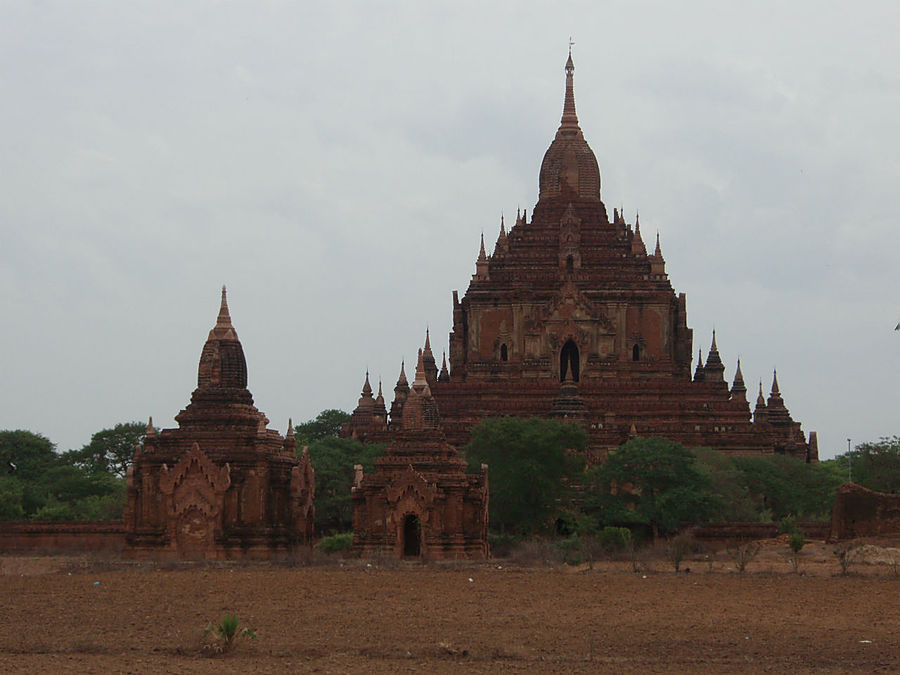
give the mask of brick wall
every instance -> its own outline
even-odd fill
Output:
[[[123,521],[66,522],[24,521],[22,522],[0,522],[0,553],[34,552],[45,553],[79,553],[96,552],[121,553],[125,545],[125,534]]]

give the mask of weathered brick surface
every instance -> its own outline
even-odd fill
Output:
[[[687,323],[686,297],[672,289],[658,236],[649,254],[636,216],[632,225],[615,209],[611,220],[601,199],[598,163],[577,122],[573,85],[574,65],[566,65],[566,91],[562,122],[542,162],[539,177],[540,196],[531,216],[521,212],[508,232],[504,221],[491,255],[482,245],[468,289],[461,299],[453,293],[453,325],[449,340],[449,367],[438,372],[426,337],[426,376],[439,409],[449,443],[462,447],[468,440],[469,430],[487,415],[558,417],[584,425],[590,436],[590,447],[597,460],[632,436],[663,436],[694,447],[707,446],[735,454],[783,453],[811,460],[818,459],[814,434],[809,440],[791,417],[774,378],[768,400],[760,394],[753,414],[740,370],[729,388],[714,334],[705,365],[700,358],[692,378],[693,334]],[[402,408],[403,390],[399,381],[391,416],[373,414],[371,404],[364,398],[344,434],[384,441],[395,423],[394,408]]]
[[[848,483],[842,485],[837,492],[833,509],[829,540],[834,541],[864,537],[900,535],[900,495],[881,493],[867,489],[855,483]]]
[[[314,475],[305,451],[298,461],[293,431],[289,425],[287,437],[267,428],[268,420],[255,406],[247,385],[246,364],[243,351],[229,317],[224,288],[218,320],[203,348],[198,371],[198,386],[192,395],[190,404],[175,417],[180,427],[157,432],[149,425],[144,447],[138,448],[127,478],[128,494],[125,522],[128,556],[159,558],[201,558],[218,559],[252,557],[265,558],[283,556],[312,538],[314,511]]]
[[[487,558],[488,495],[487,466],[482,466],[479,474],[466,474],[466,461],[459,457],[455,448],[448,444],[440,428],[438,412],[426,378],[426,366],[420,349],[416,378],[404,402],[401,428],[394,431],[384,456],[376,460],[374,473],[366,475],[358,465],[352,490],[354,549],[362,555],[384,554],[396,557],[432,559]]]

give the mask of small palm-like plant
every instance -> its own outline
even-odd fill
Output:
[[[205,651],[218,654],[230,652],[236,645],[238,638],[245,637],[249,639],[254,639],[258,636],[251,628],[240,629],[240,622],[235,614],[224,615],[218,624],[210,623],[203,634],[212,640],[205,645]]]

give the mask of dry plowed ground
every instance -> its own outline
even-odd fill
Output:
[[[711,564],[696,560],[684,563],[692,572],[675,574],[663,560],[636,574],[629,562],[595,564],[595,568],[526,568],[499,561],[462,565],[371,565],[356,560],[311,567],[260,565],[169,566],[56,558],[0,558],[0,671],[37,673],[178,672],[443,672],[897,672],[900,668],[900,579],[889,564],[861,564],[847,576],[838,576],[834,558],[817,557],[809,548],[802,575],[795,575],[780,553],[763,554],[740,576],[721,553]],[[259,636],[242,642],[226,656],[207,657],[200,649],[204,626],[232,611]]]

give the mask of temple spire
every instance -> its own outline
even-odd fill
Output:
[[[292,418],[289,417],[289,420],[286,434],[285,435],[286,438],[290,438],[294,437],[294,428],[292,422]]]
[[[564,105],[560,128],[569,128],[578,129],[578,122],[575,105],[573,78],[575,68],[572,57],[570,44],[568,59],[565,66],[566,78],[566,84]]]
[[[438,377],[438,382],[450,382],[450,377],[449,372],[447,368],[446,353],[444,351],[442,359],[442,365]]]
[[[418,353],[418,357],[415,377],[413,383],[413,388],[420,388],[427,385],[424,361],[423,350],[419,348]]]
[[[702,357],[702,350],[698,349],[698,361],[694,376],[694,381],[697,382],[703,381],[705,378],[705,372]]]
[[[364,385],[362,391],[363,396],[371,397],[372,390],[369,379],[369,371],[367,370],[366,372]]]
[[[772,395],[776,395],[780,394],[779,387],[777,379],[777,369],[773,369],[773,380],[771,392]]]
[[[741,369],[740,360],[738,357],[736,370],[731,391],[732,396],[735,398],[740,398],[746,401],[746,390]]]
[[[663,258],[662,257],[660,242],[660,236],[658,231],[657,230],[656,239],[656,245],[654,255],[659,258]]]
[[[209,332],[208,340],[238,340],[236,332],[232,324],[227,303],[226,290],[225,285],[222,285],[220,307],[215,326]]]
[[[405,360],[401,360],[401,370],[398,379],[397,383],[397,387],[408,387],[408,383],[407,378],[405,372]]]
[[[708,352],[706,363],[704,369],[705,379],[709,381],[724,381],[724,375],[725,367],[721,360],[716,343],[716,333],[713,329],[711,346]]]
[[[226,286],[223,284],[221,292],[221,300],[219,313],[217,319],[217,326],[227,327],[231,325],[231,321],[227,303],[226,290]]]
[[[424,371],[429,385],[433,385],[437,379],[438,371],[430,343],[430,332],[427,326],[426,328],[426,337],[422,357],[424,367]]]
[[[501,219],[500,230],[496,244],[495,243],[494,255],[502,254],[508,251],[508,239],[505,227],[505,221],[503,213],[501,213]]]
[[[478,262],[486,261],[486,254],[484,242],[484,235],[482,231],[480,242],[480,250],[478,258]]]

